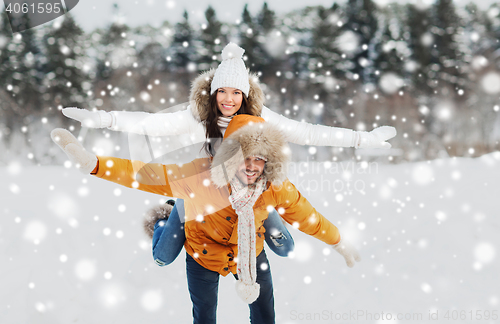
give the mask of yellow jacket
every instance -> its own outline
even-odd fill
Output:
[[[186,219],[185,228],[186,240],[184,245],[187,252],[201,265],[207,269],[217,272],[225,276],[231,272],[236,274],[236,265],[233,259],[238,255],[237,216],[228,199],[230,193],[228,187],[216,188],[210,180],[210,158],[198,159],[180,166],[175,164],[166,165],[133,161],[111,157],[98,157],[98,164],[94,173],[98,177],[128,187],[166,196],[184,199]],[[290,224],[298,225],[298,229],[328,244],[336,244],[341,240],[337,227],[314,209],[289,180],[285,180],[279,187],[268,183],[267,188],[255,203],[254,208],[256,235],[256,251],[258,256],[263,249],[265,228],[262,226],[272,208],[278,209],[283,208],[282,218]]]

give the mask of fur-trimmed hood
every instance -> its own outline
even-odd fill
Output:
[[[210,96],[211,85],[216,69],[212,69],[205,72],[200,75],[193,81],[189,98],[191,107],[190,108],[194,117],[199,121],[204,121],[207,119],[208,115]],[[265,98],[263,92],[260,87],[257,75],[253,73],[249,72],[249,78],[250,88],[248,97],[249,109],[250,110],[249,114],[256,116],[261,116],[262,109]]]
[[[212,181],[216,186],[221,187],[225,186],[235,175],[239,166],[246,157],[255,156],[261,156],[267,159],[263,173],[266,177],[268,181],[275,185],[280,185],[286,178],[288,163],[290,159],[290,150],[285,137],[279,129],[275,126],[266,122],[262,118],[246,115],[236,115],[231,121],[226,131],[223,141],[213,159],[211,167],[211,175]]]

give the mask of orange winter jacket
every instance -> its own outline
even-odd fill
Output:
[[[184,199],[186,220],[185,227],[186,240],[184,245],[187,252],[201,265],[207,269],[217,272],[225,276],[231,272],[236,274],[236,265],[234,260],[238,253],[238,243],[237,230],[238,224],[236,212],[229,203],[229,187],[217,188],[210,182],[210,158],[197,159],[182,165],[171,164],[167,165],[151,163],[147,164],[139,161],[133,161],[111,157],[98,157],[98,165],[94,173],[98,177],[128,187],[166,196]],[[263,249],[265,228],[262,226],[272,208],[278,209],[283,219],[303,232],[312,236],[328,244],[336,244],[341,240],[337,227],[314,209],[311,205],[300,193],[290,181],[286,180],[282,185],[276,186],[268,183],[267,188],[257,200],[254,206],[256,237],[256,251],[258,256]]]

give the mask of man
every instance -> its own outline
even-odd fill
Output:
[[[271,273],[263,246],[265,229],[262,225],[268,214],[268,209],[273,208],[283,210],[282,218],[289,223],[298,225],[298,229],[321,240],[330,245],[343,256],[350,267],[360,260],[357,251],[341,239],[337,228],[313,208],[310,204],[286,178],[286,165],[289,159],[289,150],[280,131],[259,117],[238,114],[231,121],[225,132],[223,141],[212,161],[208,158],[194,160],[181,166],[177,165],[146,164],[139,162],[109,157],[98,157],[86,151],[69,132],[59,129],[52,131],[52,138],[83,171],[128,187],[168,196],[184,199],[187,219],[185,225],[186,240],[184,246],[187,252],[186,263],[188,286],[193,306],[194,323],[215,323],[219,276],[233,273],[237,279],[237,293],[250,306],[250,318],[252,323],[274,323],[274,299]]]

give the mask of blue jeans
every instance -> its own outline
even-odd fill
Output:
[[[193,306],[193,324],[216,324],[216,315],[218,295],[219,273],[207,269],[200,265],[188,254],[186,254],[186,267],[188,286]],[[263,249],[257,258],[257,277],[256,281],[260,284],[260,292],[259,296],[255,302],[249,305],[250,311],[250,322],[253,324],[275,324],[274,300],[272,278],[270,267],[265,251]],[[261,265],[266,262],[268,266],[263,271]]]
[[[265,235],[265,240],[267,244],[272,251],[279,256],[283,257],[287,257],[294,249],[294,241],[286,227],[283,222],[277,211],[273,209],[269,214],[263,225],[266,230]]]
[[[158,221],[155,225],[154,233],[152,242],[153,250],[153,257],[156,263],[161,266],[165,266],[173,262],[177,257],[182,249],[185,240],[184,223],[180,221],[184,219],[184,201],[181,199],[177,199],[175,204],[167,221]],[[269,215],[263,225],[266,230],[265,235],[265,240],[272,251],[278,255],[283,257],[287,257],[289,253],[293,251],[294,247],[294,242],[289,232],[283,223],[278,213],[274,209]]]

